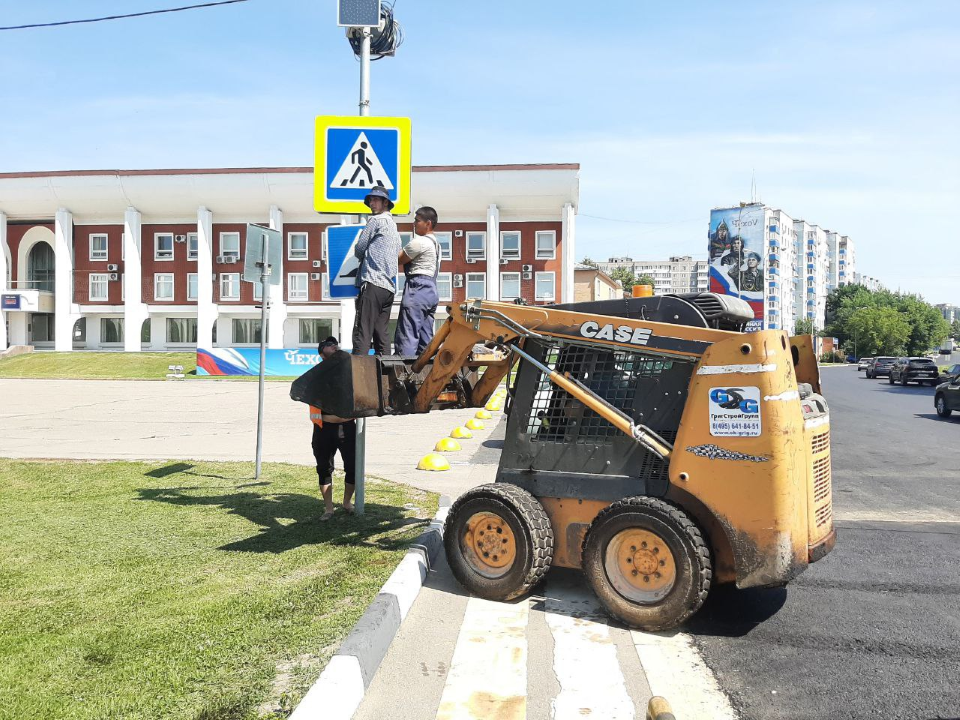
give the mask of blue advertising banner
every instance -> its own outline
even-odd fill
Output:
[[[252,348],[221,348],[197,350],[197,374],[216,376],[238,375],[259,376],[260,349]],[[321,361],[320,356],[316,349],[266,349],[265,375],[298,377]]]

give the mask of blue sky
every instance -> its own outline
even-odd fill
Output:
[[[372,64],[372,112],[413,118],[415,164],[579,162],[582,167],[577,257],[705,255],[709,208],[748,200],[754,172],[762,201],[855,239],[859,269],[893,287],[922,293],[929,301],[960,303],[960,252],[956,219],[960,202],[960,2],[729,2],[621,3],[398,0],[396,10],[406,37],[397,57]],[[0,171],[312,164],[312,117],[317,114],[356,114],[358,67],[335,20],[335,0],[253,0],[219,8],[61,28],[0,32]],[[43,22],[190,4],[187,0],[0,1],[0,25]]]

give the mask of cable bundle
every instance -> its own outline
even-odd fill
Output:
[[[402,28],[394,18],[393,4],[381,2],[380,27],[371,29],[371,60],[376,60],[385,57],[394,55],[397,49],[403,42]],[[348,40],[355,54],[359,58],[361,53],[362,37],[362,31],[358,28],[351,28],[347,35]]]

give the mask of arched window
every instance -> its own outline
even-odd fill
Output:
[[[29,288],[51,292],[55,292],[55,255],[51,246],[45,242],[39,242],[31,249],[28,259],[28,276]]]

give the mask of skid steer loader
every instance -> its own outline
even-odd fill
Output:
[[[444,544],[451,571],[467,590],[484,598],[506,600],[525,594],[554,566],[581,569],[608,613],[631,626],[653,631],[674,627],[698,611],[713,584],[734,583],[741,588],[784,585],[833,548],[836,536],[832,516],[829,417],[810,336],[790,337],[783,331],[742,332],[753,311],[742,299],[704,293],[533,307],[474,300],[448,308],[449,318],[419,358],[356,356],[340,353],[294,381],[290,396],[343,417],[420,413],[442,408],[481,406],[509,375],[506,434],[496,483],[473,488],[455,501],[446,520]],[[505,357],[496,362],[474,360],[476,346],[503,350]]]

